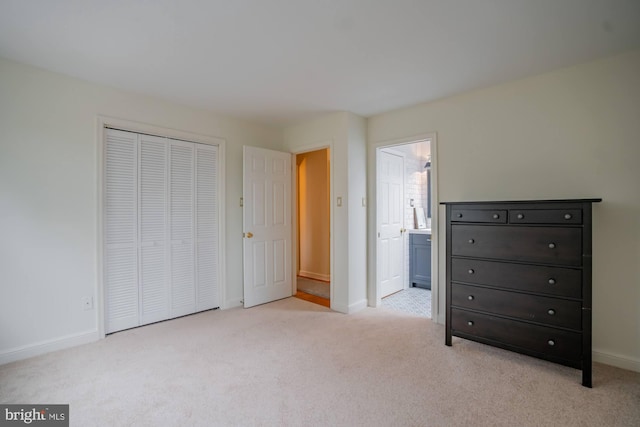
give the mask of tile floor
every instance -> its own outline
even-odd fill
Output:
[[[431,291],[429,290],[415,287],[412,287],[407,289],[397,292],[382,299],[382,307],[395,311],[399,311],[418,316],[431,318]]]

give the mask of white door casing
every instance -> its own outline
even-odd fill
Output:
[[[378,207],[378,237],[377,265],[378,289],[380,289],[380,298],[404,289],[404,160],[402,156],[381,150],[379,152],[377,193]]]
[[[292,233],[291,210],[291,154],[259,148],[244,146],[243,151],[243,232],[244,306],[245,308],[292,296],[291,260],[291,239]]]

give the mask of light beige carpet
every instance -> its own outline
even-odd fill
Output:
[[[371,307],[353,315],[343,315],[299,299],[291,298],[258,307],[208,312],[115,334],[98,342],[18,362],[0,366],[0,401],[4,403],[70,403],[71,426],[80,426],[402,426],[640,426],[640,374],[595,363],[593,390],[580,386],[580,371],[456,338],[453,347],[444,346],[444,328],[428,319]]]

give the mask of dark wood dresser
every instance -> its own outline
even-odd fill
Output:
[[[452,346],[452,335],[514,351],[569,366],[582,370],[582,384],[589,388],[592,384],[591,367],[592,363],[591,334],[592,204],[602,199],[573,200],[443,203],[446,207],[446,330],[445,345]]]

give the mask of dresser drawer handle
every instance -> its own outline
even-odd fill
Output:
[[[555,345],[555,341],[553,340],[548,340],[548,344],[549,346],[553,346]]]
[[[457,216],[457,218],[462,218],[463,216],[463,214],[462,213],[458,213]]]
[[[553,278],[549,278],[548,281],[549,284],[552,285],[556,284],[556,280]]]
[[[470,244],[474,244],[475,242],[475,240],[473,239],[469,239],[468,242]]]
[[[492,217],[494,218],[492,219],[499,219],[500,215],[496,213],[494,213]]]
[[[520,214],[517,214],[517,219],[524,219],[524,215],[522,213],[518,213]]]
[[[474,322],[472,321],[468,321],[467,324],[469,326],[473,326],[474,324]]]
[[[468,272],[468,274],[473,274],[476,272],[472,269],[469,269]]]
[[[564,215],[564,219],[566,220],[570,220],[572,217],[573,216],[569,213],[567,213]]]
[[[554,243],[549,243],[548,246],[550,249],[554,249],[556,246],[556,244]]]
[[[549,309],[548,312],[549,315],[555,315],[555,313],[556,313],[554,309]]]
[[[468,298],[469,302],[470,301],[474,300],[474,296],[473,295],[469,295]]]

